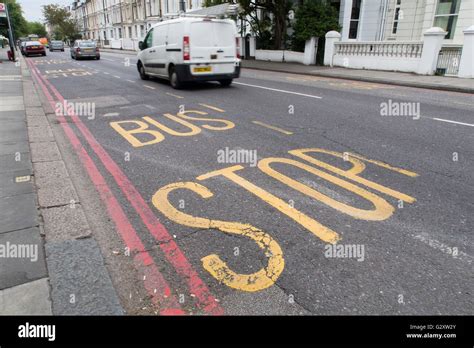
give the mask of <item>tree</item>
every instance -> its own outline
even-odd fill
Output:
[[[292,38],[292,49],[296,51],[304,51],[305,41],[312,37],[319,37],[318,45],[319,46],[317,60],[320,63],[323,56],[324,49],[325,35],[328,31],[334,30],[339,31],[340,29],[337,10],[327,1],[323,0],[305,0],[302,5],[298,6],[295,16],[294,32]]]
[[[291,0],[238,0],[242,10],[240,17],[240,19],[248,23],[257,37],[257,42],[260,47],[278,49],[284,48],[286,40],[287,20],[288,13],[291,8]]]
[[[49,4],[51,5],[47,5],[43,6],[42,12],[46,22],[52,26],[59,26],[71,17],[71,13],[59,5],[55,4]]]
[[[2,0],[1,2],[5,3],[8,7],[9,14],[11,21],[13,32],[15,39],[27,35],[27,22],[23,16],[22,6],[15,0]],[[4,28],[0,28],[0,34],[6,36],[7,36],[7,27],[2,27]]]
[[[35,34],[39,36],[40,37],[46,37],[47,35],[47,33],[45,27],[42,23],[38,22],[27,22],[27,30],[28,34]]]
[[[44,5],[42,11],[46,22],[51,26],[53,33],[53,38],[59,40],[67,40],[74,41],[80,37],[78,25],[75,19],[72,17],[71,13],[62,7],[56,4],[51,4],[49,5]]]

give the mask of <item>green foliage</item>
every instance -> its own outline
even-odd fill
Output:
[[[11,23],[15,39],[17,39],[28,34],[27,26],[27,22],[23,16],[22,6],[15,0],[2,0],[1,2],[5,3],[8,7],[9,14],[11,19]],[[0,30],[1,35],[7,36],[7,27],[2,27]]]
[[[35,34],[39,36],[40,37],[46,37],[47,35],[47,33],[45,27],[42,23],[38,22],[27,22],[27,34]]]
[[[318,37],[323,39],[328,31],[334,30],[339,31],[340,29],[338,18],[338,14],[336,10],[329,2],[322,0],[305,0],[302,5],[298,6],[295,16],[294,32],[292,38],[292,49],[298,51],[303,51],[304,49],[305,41],[312,37]],[[325,47],[322,44],[323,40],[319,40],[319,52]]]
[[[52,26],[58,26],[69,19],[70,19],[71,15],[70,12],[69,12],[60,6],[56,4],[52,4],[48,5],[42,6],[42,10],[46,23],[50,24]]]
[[[57,40],[67,40],[74,41],[80,37],[79,30],[78,26],[76,22],[69,12],[60,6],[55,4],[51,4],[43,6],[43,15],[46,21],[53,29],[52,37]]]
[[[252,32],[257,36],[257,47],[263,49],[280,49],[285,45],[286,35],[286,30],[288,25],[287,16],[288,12],[291,8],[292,0],[238,0],[242,10],[239,18],[250,25]],[[257,15],[257,10],[263,10],[263,18],[259,18]],[[240,33],[244,35],[247,33]]]

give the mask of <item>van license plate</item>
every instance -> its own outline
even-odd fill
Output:
[[[212,70],[211,66],[207,66],[205,67],[195,67],[193,68],[193,72],[211,72]]]

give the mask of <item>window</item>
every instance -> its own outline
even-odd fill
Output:
[[[434,27],[440,27],[448,32],[445,39],[451,39],[453,38],[457,20],[460,4],[461,0],[438,0],[438,4],[434,20]]]
[[[397,1],[395,9],[395,14],[393,22],[392,33],[392,34],[396,34],[397,32],[399,21],[403,19],[403,12],[401,9],[401,0],[397,0]]]
[[[122,32],[121,28],[118,28],[118,37],[119,39],[122,38]]]
[[[144,41],[144,42],[146,46],[145,48],[153,47],[152,46],[153,38],[153,30],[155,29],[151,29],[148,33]]]
[[[349,33],[349,39],[356,39],[357,37],[360,14],[360,12],[361,0],[354,0],[352,4],[351,18],[350,22]]]

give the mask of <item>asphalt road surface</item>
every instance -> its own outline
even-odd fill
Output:
[[[66,106],[66,117],[57,117],[55,132],[63,140],[62,150],[85,208],[103,252],[115,286],[128,313],[245,314],[355,314],[473,314],[474,152],[473,95],[244,69],[231,87],[223,88],[216,83],[205,83],[174,91],[166,81],[139,79],[134,55],[102,52],[102,60],[71,60],[68,50],[27,59],[60,112]]]

